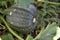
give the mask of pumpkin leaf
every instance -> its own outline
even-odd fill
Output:
[[[10,34],[5,34],[1,36],[1,39],[4,40],[14,40],[12,35],[9,33]]]
[[[25,8],[30,4],[35,0],[15,0],[15,1],[16,4],[21,5],[19,6]]]
[[[34,40],[53,40],[53,38],[56,34],[56,29],[57,31],[56,27],[57,29],[57,24],[55,23],[51,23],[53,24],[48,24],[48,25],[45,30],[42,31],[44,32],[39,33]]]

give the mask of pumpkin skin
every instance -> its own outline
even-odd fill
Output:
[[[23,33],[29,33],[35,29],[37,25],[38,22],[37,17],[37,11],[34,11],[33,9],[35,8],[28,7],[30,8],[22,8],[17,6],[13,6],[12,8],[11,6],[11,9],[8,15],[6,15],[6,21],[11,25],[11,29],[12,28],[18,32],[25,34]],[[36,8],[34,9],[36,10]],[[32,9],[32,10],[31,10],[31,9]]]

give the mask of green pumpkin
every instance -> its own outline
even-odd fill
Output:
[[[35,29],[37,25],[38,21],[37,13],[36,9],[33,5],[29,5],[29,7],[28,8],[24,8],[17,6],[15,6],[11,7],[10,13],[9,11],[8,15],[6,15],[6,18],[7,22],[11,25],[11,29],[12,28],[18,32],[23,33],[29,33]]]

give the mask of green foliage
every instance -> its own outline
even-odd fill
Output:
[[[51,23],[53,24],[48,24],[45,30],[44,29],[42,30],[41,31],[36,37],[34,40],[53,40],[54,35],[55,36],[57,28],[56,30],[57,26],[57,24],[55,23]]]
[[[33,37],[30,35],[28,35],[26,39],[27,40],[33,40]]]
[[[12,35],[9,33],[7,34],[5,34],[1,36],[1,39],[4,40],[14,40]]]
[[[9,10],[6,10],[14,4],[14,0],[0,0],[0,13],[5,14],[7,14],[5,12]]]
[[[38,2],[34,2],[34,5],[37,7],[39,16],[39,21],[40,25],[43,25],[41,26],[42,28],[39,34],[34,38],[30,35],[27,36],[26,40],[53,40],[53,36],[54,37],[56,33],[56,32],[57,23],[59,27],[60,25],[60,2],[59,4],[60,0],[46,0],[42,1],[42,0]],[[9,9],[9,7],[10,7],[15,3],[19,5],[20,5],[20,7],[26,8],[29,4],[33,2],[35,0],[0,0],[0,14],[3,13],[5,14],[5,12],[6,14]],[[11,34],[6,34],[1,36],[2,39],[5,40],[9,40],[7,39],[12,40],[14,40],[12,34],[17,38],[20,40],[23,40],[23,38],[22,38],[17,34],[12,30],[14,29],[11,29],[9,25],[7,23],[4,16],[2,15],[0,15],[0,23],[3,23],[6,28],[8,29]],[[54,22],[54,23],[53,24],[53,22]]]
[[[39,17],[39,21],[41,24],[41,25],[45,27],[48,23],[56,22],[59,26],[59,24],[58,20],[60,20],[60,16],[58,19],[58,15],[60,15],[60,11],[59,13],[60,9],[60,6],[59,8],[60,4],[60,3],[56,4],[55,2],[52,3],[49,1],[50,2],[46,1],[48,2],[41,1],[36,3],[35,3],[39,11],[38,10]]]
[[[21,5],[19,6],[25,8],[30,4],[35,0],[15,0],[15,1],[16,4]]]

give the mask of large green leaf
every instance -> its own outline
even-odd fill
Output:
[[[55,37],[56,32],[57,28],[56,30],[57,24],[55,23],[51,23],[53,24],[48,24],[48,25],[45,30],[42,30],[41,33],[40,32],[34,40],[53,40],[54,35]]]
[[[17,4],[21,6],[19,7],[24,7],[25,8],[26,7],[34,1],[35,0],[15,0],[16,5]]]
[[[9,33],[10,34],[5,34],[1,36],[1,39],[4,40],[14,40],[11,34]]]

